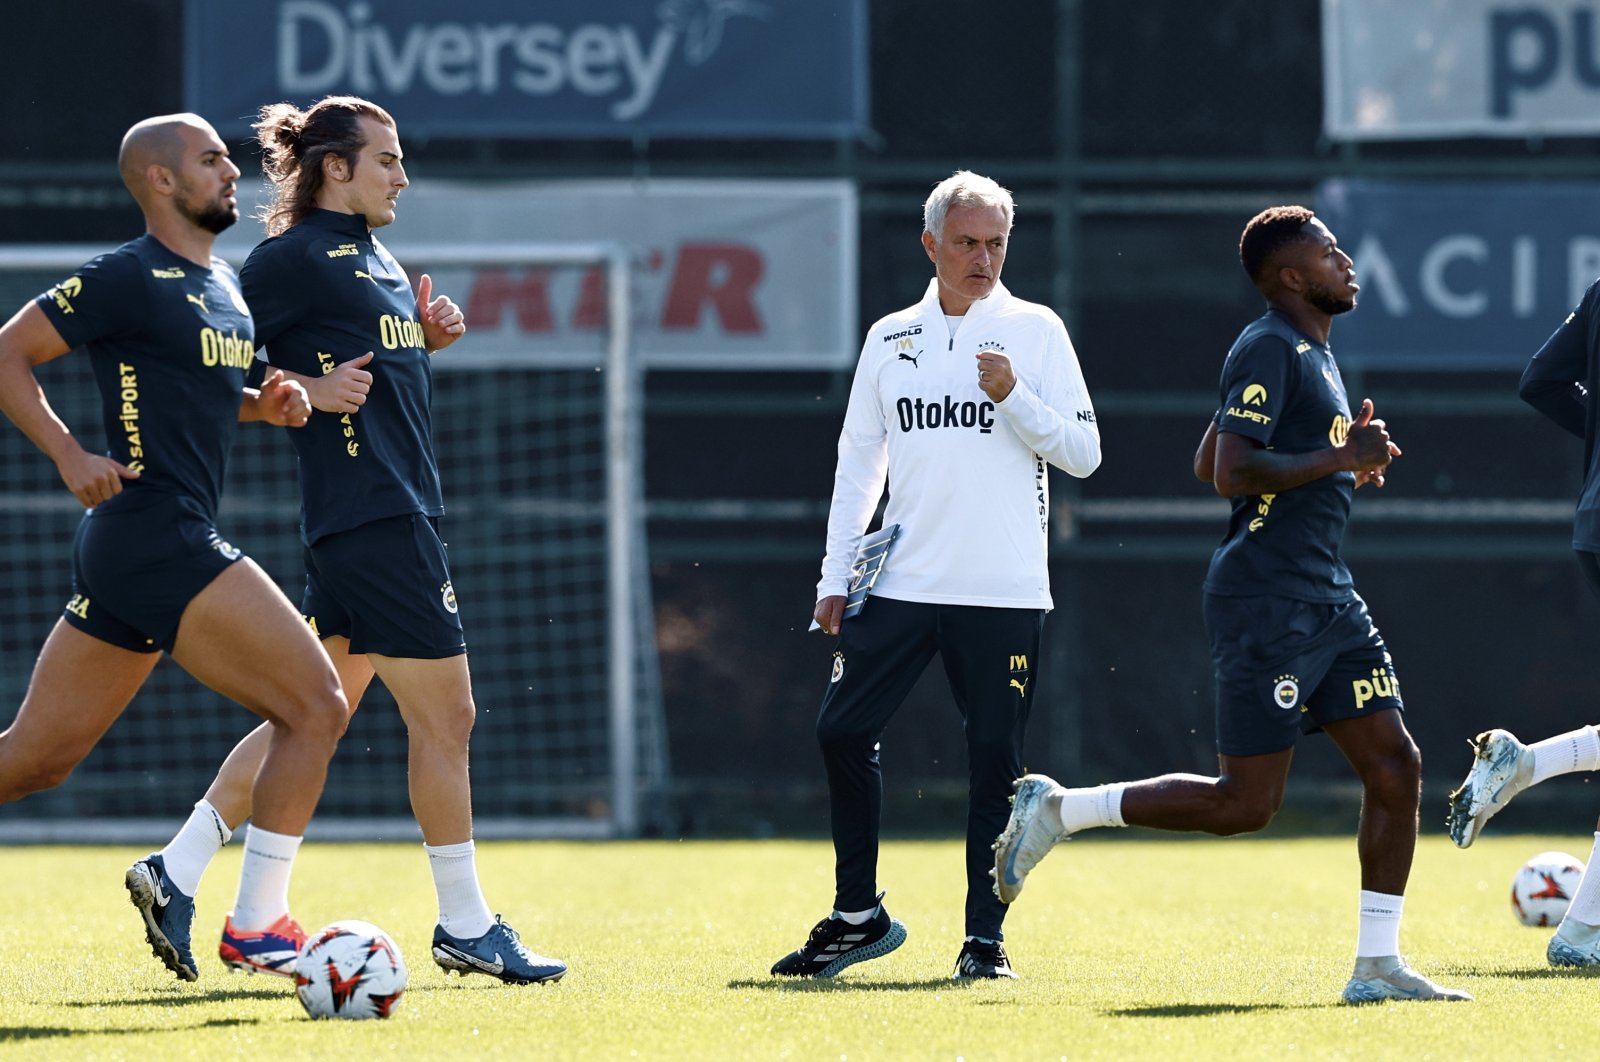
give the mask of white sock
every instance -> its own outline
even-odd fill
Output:
[[[262,829],[252,823],[246,831],[243,862],[238,893],[231,917],[234,928],[238,930],[261,930],[269,927],[289,912],[288,886],[293,863],[303,838],[273,833]]]
[[[834,910],[833,916],[852,925],[861,925],[872,919],[879,909],[880,905],[864,911],[844,912]]]
[[[1600,735],[1595,726],[1590,725],[1529,745],[1529,751],[1534,755],[1530,787],[1560,774],[1600,769]]]
[[[1399,956],[1399,932],[1404,900],[1403,896],[1360,890],[1360,914],[1356,958],[1391,956]]]
[[[1575,941],[1591,939],[1595,936],[1596,927],[1600,927],[1600,871],[1595,868],[1600,859],[1600,832],[1596,832],[1594,846],[1575,894],[1558,930],[1563,937]]]
[[[439,909],[439,923],[448,934],[463,939],[475,939],[484,935],[494,924],[494,918],[482,893],[475,866],[475,846],[472,839],[458,844],[439,846],[424,845],[434,879]]]
[[[1070,833],[1093,827],[1126,827],[1121,811],[1122,799],[1128,783],[1112,783],[1096,787],[1060,790],[1059,812],[1063,827]]]
[[[160,852],[169,880],[187,897],[194,897],[203,874],[215,854],[231,839],[232,833],[215,808],[203,798],[195,804],[189,817],[174,837]]]

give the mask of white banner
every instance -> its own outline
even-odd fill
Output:
[[[1600,0],[1322,0],[1325,124],[1329,137],[1350,140],[1481,136],[1513,138],[1600,133]]]
[[[465,309],[470,332],[459,353],[486,361],[535,359],[568,364],[595,359],[601,349],[604,302],[603,271],[511,266],[430,268],[425,251],[428,244],[618,243],[633,255],[633,339],[647,369],[826,370],[850,368],[858,351],[856,195],[849,181],[663,180],[493,183],[422,180],[399,196],[395,222],[378,234],[413,278],[429,270],[438,294],[448,294]],[[249,217],[255,204],[240,202],[246,218],[220,238],[217,251],[238,266],[262,237],[260,224]]]

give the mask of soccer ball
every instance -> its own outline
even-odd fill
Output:
[[[1514,914],[1522,924],[1530,926],[1550,926],[1559,923],[1566,912],[1584,872],[1584,864],[1573,856],[1563,852],[1547,851],[1534,856],[1517,871],[1512,883],[1511,900]]]
[[[309,937],[297,956],[295,967],[296,990],[301,1003],[312,1018],[338,1018],[357,1019],[390,1017],[407,984],[407,968],[398,947],[382,929],[360,920],[335,921]]]

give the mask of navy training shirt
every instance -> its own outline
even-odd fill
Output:
[[[242,389],[255,354],[253,321],[232,268],[214,256],[208,269],[178,255],[147,234],[93,260],[34,300],[67,344],[87,350],[100,396],[109,456],[141,474],[137,480],[123,480],[124,491],[95,508],[109,513],[150,489],[194,498],[215,519],[228,456],[239,422]]]
[[[443,505],[431,426],[432,377],[410,281],[395,259],[370,233],[364,216],[317,209],[297,225],[255,247],[240,274],[245,296],[254,314],[263,361],[313,379],[371,351],[376,356],[365,367],[374,377],[366,403],[353,415],[315,411],[305,427],[289,432],[299,458],[302,493],[302,533],[306,543],[383,518],[413,513],[439,517]]]
[[[1584,479],[1575,509],[1572,545],[1576,551],[1600,552],[1600,422],[1597,418],[1595,391],[1600,387],[1600,280],[1589,286],[1577,308],[1568,316],[1531,359],[1519,383],[1522,398],[1566,430],[1584,440]]]
[[[1223,596],[1269,595],[1319,603],[1345,602],[1354,598],[1353,580],[1339,552],[1353,499],[1355,473],[1342,470],[1277,494],[1233,498],[1228,531],[1213,556],[1204,585],[1206,592]],[[1228,354],[1221,373],[1218,430],[1243,435],[1278,453],[1305,453],[1343,443],[1350,425],[1350,408],[1342,380],[1329,349],[1297,331],[1282,312],[1271,310],[1245,328]]]

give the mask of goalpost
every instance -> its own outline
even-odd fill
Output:
[[[661,823],[667,814],[669,771],[649,585],[643,513],[640,368],[631,343],[630,261],[624,248],[611,244],[413,244],[395,252],[415,282],[424,271],[467,311],[469,334],[434,358],[433,422],[447,512],[441,523],[468,644],[478,713],[471,750],[476,832],[479,837],[630,837]],[[121,720],[61,788],[0,808],[0,840],[162,840],[183,820],[229,749],[257,720],[163,660]],[[70,593],[72,536],[82,510],[22,433],[7,429],[0,449],[0,566],[12,605],[0,618],[0,729],[9,724],[22,700],[34,656]],[[413,839],[419,836],[406,797],[406,735],[391,697],[374,681],[341,744],[308,836],[314,839]],[[297,473],[285,429],[241,424],[218,519],[222,534],[261,564],[297,605],[303,584]],[[106,246],[0,246],[0,302],[5,314],[62,279]],[[103,447],[97,397],[86,356],[76,352],[37,370],[54,408],[91,450]]]

